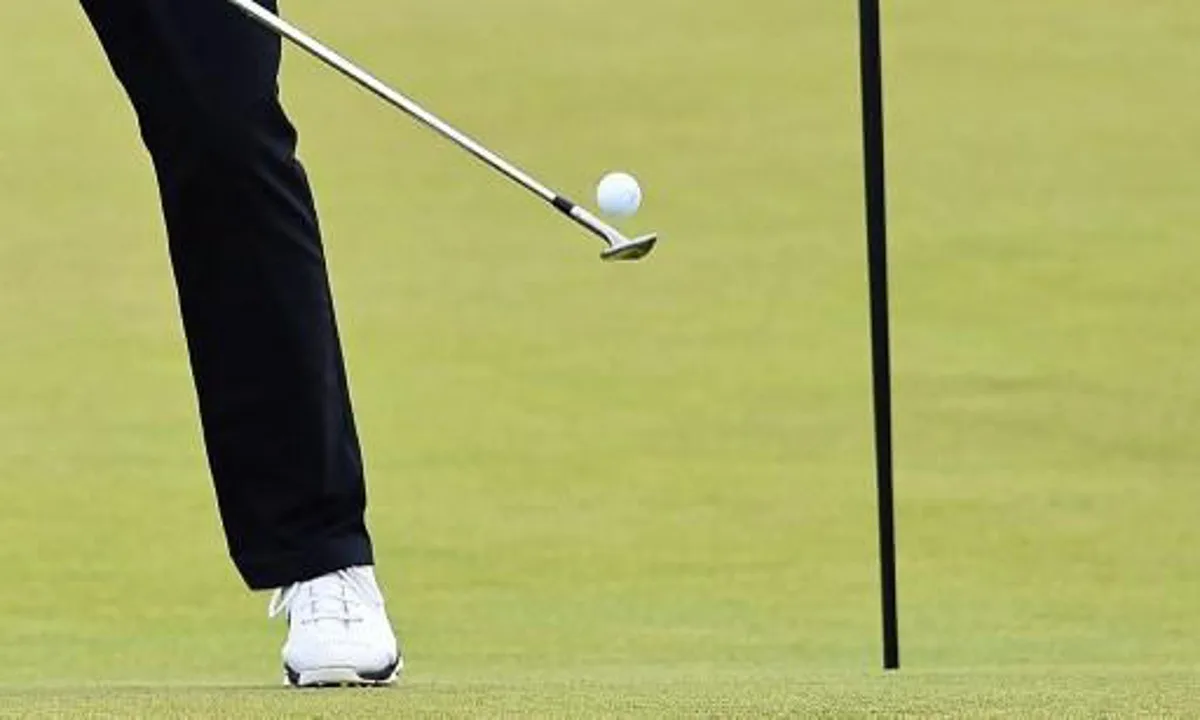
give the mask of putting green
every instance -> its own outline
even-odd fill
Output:
[[[663,233],[656,255],[638,266],[600,264],[598,242],[304,56],[290,55],[283,82],[320,200],[369,471],[380,572],[411,661],[406,688],[389,693],[289,694],[273,688],[282,626],[265,622],[265,599],[244,593],[228,565],[206,477],[154,189],[132,118],[75,3],[0,3],[0,570],[0,714],[156,716],[390,716],[402,711],[467,714],[866,713],[1061,715],[1073,711],[1187,715],[1200,705],[1200,482],[1200,372],[1196,147],[1200,147],[1198,8],[1184,1],[1071,3],[907,0],[886,9],[903,675],[880,676],[854,2],[774,0],[737,4],[665,0],[441,2],[290,0],[291,17],[565,193],[584,201],[604,170],[635,171],[647,192],[645,210],[625,229]]]

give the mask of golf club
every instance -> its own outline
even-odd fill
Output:
[[[251,0],[228,0],[233,6],[270,31],[288,40],[351,79],[359,85],[448,139],[486,164],[544,200],[583,227],[603,240],[607,246],[600,256],[606,261],[637,260],[651,253],[657,241],[657,235],[651,234],[630,239],[588,211],[562,196],[466,135],[293,25]]]

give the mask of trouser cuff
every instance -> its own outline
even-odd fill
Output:
[[[267,554],[250,554],[234,556],[234,563],[248,586],[253,590],[268,590],[315,578],[347,567],[374,564],[373,550],[369,538],[362,536],[353,536],[337,539],[325,540],[292,552]]]

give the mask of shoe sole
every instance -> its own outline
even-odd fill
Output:
[[[335,667],[301,671],[297,671],[285,665],[284,683],[297,688],[382,687],[392,685],[398,680],[403,664],[399,658],[395,663],[378,671],[372,672],[363,672],[354,668],[344,667]]]

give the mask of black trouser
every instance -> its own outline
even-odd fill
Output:
[[[365,497],[362,467],[314,205],[303,169],[295,158],[296,135],[278,102],[280,43],[221,0],[81,0],[134,107],[158,177],[176,283],[198,397],[208,456],[231,555],[247,583],[257,589],[276,587],[348,566],[372,562],[371,544],[363,520]]]

